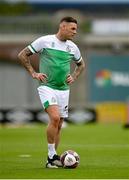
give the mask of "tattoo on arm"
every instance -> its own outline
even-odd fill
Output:
[[[24,50],[27,56],[31,56],[33,53],[29,50],[30,49],[26,47]]]
[[[75,80],[77,79],[80,74],[81,74],[85,67],[85,64],[83,59],[78,63],[75,64],[77,65],[73,73],[73,76]]]
[[[21,51],[18,55],[18,57],[20,60],[20,61],[22,64],[27,70],[31,75],[35,72],[30,62],[30,57],[33,53],[30,51],[28,47],[27,47]]]
[[[82,65],[82,61],[78,62],[80,63],[76,63],[77,66],[81,66]]]

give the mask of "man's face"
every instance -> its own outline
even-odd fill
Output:
[[[61,27],[62,34],[65,40],[72,40],[76,34],[77,32],[77,24],[72,22],[68,23],[67,22],[63,22],[62,25],[62,29]]]

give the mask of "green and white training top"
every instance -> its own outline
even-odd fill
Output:
[[[70,74],[70,64],[71,60],[73,60],[77,63],[81,61],[81,55],[79,50],[77,46],[70,40],[65,41],[61,41],[55,36],[57,35],[47,35],[39,38],[30,44],[28,47],[32,53],[39,53],[40,55],[40,60],[39,69],[40,73],[42,73],[46,74],[48,78],[46,83],[42,82],[39,83],[42,85],[44,85],[50,87],[54,89],[63,90],[69,89],[69,85],[66,82],[67,75]]]

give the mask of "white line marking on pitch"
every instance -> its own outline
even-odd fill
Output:
[[[22,154],[20,155],[19,156],[19,157],[26,158],[28,158],[32,156],[28,154]]]
[[[129,144],[72,144],[69,146],[74,147],[81,147],[84,148],[82,147],[90,148],[94,148],[92,147],[99,148],[129,148]],[[69,145],[63,144],[61,145],[63,146],[67,146]]]

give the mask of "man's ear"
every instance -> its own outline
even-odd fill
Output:
[[[63,21],[60,25],[61,30],[62,29],[65,29],[66,27],[66,23],[64,22]]]

